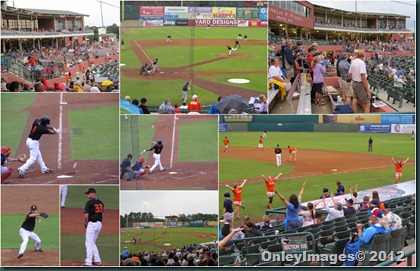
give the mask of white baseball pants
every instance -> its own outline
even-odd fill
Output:
[[[35,243],[35,249],[40,249],[41,240],[37,235],[36,233],[32,231],[28,231],[23,228],[20,228],[19,233],[23,241],[21,244],[19,252],[19,254],[24,254],[25,250],[26,250],[29,239],[29,238],[32,239]]]
[[[276,158],[277,166],[281,166],[282,161],[281,160],[281,154],[276,154]]]
[[[86,254],[87,256],[85,261],[86,265],[92,265],[92,259],[97,263],[101,263],[101,260],[98,249],[96,245],[96,241],[98,237],[102,227],[102,222],[97,221],[99,222],[89,222],[87,227],[86,230],[86,239],[85,243],[86,249]]]
[[[26,145],[30,151],[30,157],[25,164],[20,167],[19,169],[24,172],[26,172],[31,165],[36,161],[37,161],[40,166],[42,171],[44,171],[48,169],[45,164],[43,160],[42,155],[39,149],[39,142],[40,141],[29,138],[26,141]]]
[[[155,160],[154,164],[150,169],[150,171],[153,171],[158,165],[161,171],[162,169],[163,171],[163,166],[162,166],[160,158],[160,154],[155,153],[154,152],[153,157]]]

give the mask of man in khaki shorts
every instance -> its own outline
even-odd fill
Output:
[[[351,101],[353,97],[353,90],[351,84],[351,79],[349,76],[350,64],[348,61],[348,57],[346,53],[342,53],[341,55],[341,59],[339,60],[338,69],[340,73],[340,82],[343,92],[343,98],[346,104],[350,106],[352,105]]]
[[[357,58],[353,59],[350,66],[349,75],[353,82],[352,86],[353,88],[353,95],[354,93],[352,104],[352,108],[355,113],[358,112],[357,108],[359,99],[365,114],[370,112],[370,103],[371,95],[368,84],[367,79],[366,65],[364,61],[363,62],[364,56],[364,52],[359,50],[357,53]]]

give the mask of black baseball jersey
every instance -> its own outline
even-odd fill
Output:
[[[373,139],[369,139],[368,143],[371,145],[372,145],[373,141]]]
[[[33,231],[35,227],[35,221],[36,217],[30,217],[29,215],[33,213],[31,212],[29,213],[28,213],[21,227],[22,228],[28,231]]]
[[[156,144],[150,149],[148,150],[150,151],[154,150],[154,153],[159,154],[160,154],[163,148],[163,145],[161,144]]]
[[[228,50],[229,50],[233,49],[229,46],[227,46]]]
[[[281,154],[282,152],[281,148],[276,148],[275,150],[275,154]]]
[[[33,122],[31,130],[28,137],[34,140],[39,140],[43,134],[48,134],[50,133],[48,128],[45,126],[41,124],[41,120],[39,119],[37,119]]]
[[[88,221],[93,222],[102,221],[102,216],[104,209],[104,205],[100,199],[95,198],[88,201],[87,202],[84,211],[84,213],[88,213],[89,214],[88,219]]]
[[[185,92],[189,90],[188,89],[189,84],[186,83],[183,87],[182,90],[183,91]]]

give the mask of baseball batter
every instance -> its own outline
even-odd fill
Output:
[[[274,191],[275,187],[275,183],[277,180],[282,174],[283,173],[279,173],[275,178],[273,178],[270,176],[269,176],[266,178],[263,174],[262,176],[265,182],[266,186],[266,193],[269,200],[269,202],[267,206],[268,209],[272,209],[272,205],[273,199],[275,193]]]
[[[258,152],[261,148],[261,150],[264,150],[263,145],[263,138],[261,135],[258,142],[257,150]]]
[[[296,158],[297,148],[296,148],[293,146],[288,146],[289,156],[289,161],[291,162],[293,158],[293,161],[296,162]]]
[[[35,226],[36,218],[38,218],[36,221],[41,222],[40,218],[41,214],[45,214],[44,217],[47,216],[45,213],[37,213],[37,207],[36,205],[32,205],[30,209],[30,211],[26,216],[24,221],[19,231],[19,233],[22,239],[22,242],[20,246],[18,257],[19,258],[23,257],[30,237],[35,243],[35,248],[34,246],[35,251],[40,252],[44,252],[41,248],[41,240],[38,236],[34,231]]]
[[[281,166],[282,160],[281,161],[282,157],[281,159],[282,154],[282,150],[279,146],[279,144],[277,144],[277,148],[275,149],[276,161],[277,167]]]
[[[65,208],[65,205],[68,188],[68,185],[60,185],[61,202],[61,208]]]
[[[160,171],[165,171],[166,169],[162,166],[160,157],[163,147],[162,140],[159,139],[155,145],[147,151],[154,151],[153,156],[153,157],[155,160],[154,164],[149,170],[149,174],[152,174],[153,170],[159,165]]]
[[[89,199],[86,204],[84,210],[84,225],[86,229],[86,238],[85,242],[86,250],[86,255],[85,263],[81,265],[84,266],[101,265],[101,260],[98,249],[96,245],[96,241],[98,237],[102,227],[103,215],[104,210],[104,206],[103,202],[96,197],[96,190],[93,188],[89,188],[85,193]]]
[[[234,199],[233,203],[236,207],[234,213],[234,217],[235,215],[238,220],[240,219],[239,211],[239,207],[240,207],[244,209],[246,208],[242,205],[242,189],[245,184],[247,180],[245,179],[241,185],[234,185],[234,187],[233,188],[228,185],[224,185],[232,191],[234,195]]]
[[[395,180],[395,184],[400,183],[400,180],[402,176],[402,171],[403,165],[410,159],[408,158],[402,162],[399,160],[395,161],[393,157],[392,156],[392,160],[396,168],[396,172],[395,175],[396,179]]]
[[[187,91],[190,90],[189,83],[190,82],[186,82],[182,89],[182,97],[183,103],[186,103],[187,101]]]
[[[226,137],[223,139],[224,148],[224,152],[227,152],[228,150],[229,139]]]
[[[50,126],[50,118],[47,116],[43,116],[39,119],[35,119],[33,123],[27,140],[26,141],[26,145],[30,152],[30,158],[26,162],[26,163],[17,169],[19,174],[21,178],[24,178],[25,173],[32,164],[37,161],[41,168],[41,173],[52,173],[52,170],[47,167],[44,162],[41,153],[39,149],[39,141],[43,134],[57,134],[57,130],[52,126]]]

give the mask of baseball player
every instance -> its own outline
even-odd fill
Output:
[[[296,148],[293,146],[288,146],[289,156],[289,160],[291,163],[293,157],[294,162],[296,162],[296,158],[297,148]]]
[[[267,136],[267,132],[268,131],[264,130],[262,136],[264,138],[268,137]]]
[[[259,149],[264,150],[263,145],[263,140],[262,136],[260,136],[257,148],[257,151],[261,150]]]
[[[266,193],[268,197],[269,201],[268,205],[267,206],[268,209],[272,209],[272,205],[273,199],[275,193],[274,191],[275,187],[275,183],[277,180],[282,174],[283,173],[279,173],[275,178],[273,178],[270,176],[269,176],[266,178],[263,174],[262,176],[265,182],[266,186]]]
[[[277,148],[275,150],[276,159],[277,167],[281,166],[281,162],[282,162],[281,158],[282,154],[282,150],[279,146],[279,144],[277,144]]]
[[[395,180],[395,184],[400,183],[400,179],[402,176],[402,171],[403,165],[410,159],[408,158],[402,162],[399,160],[395,161],[393,157],[392,156],[392,160],[396,168],[396,172],[395,175],[396,179]]]
[[[245,33],[244,38],[244,42],[246,42],[248,38],[248,37]]]
[[[60,185],[61,202],[61,208],[65,208],[65,205],[68,188],[68,185]]]
[[[240,48],[240,45],[238,40],[236,40],[235,43],[234,47],[235,49]]]
[[[226,136],[223,140],[224,148],[224,152],[227,152],[228,151],[228,147],[229,141],[227,137]]]
[[[187,101],[187,91],[190,90],[189,83],[190,82],[186,82],[182,89],[182,97],[183,103],[186,103]]]
[[[86,229],[86,238],[85,242],[86,250],[86,255],[85,263],[80,266],[88,266],[97,265],[97,266],[101,265],[101,260],[98,249],[96,245],[96,241],[98,237],[102,227],[103,214],[104,210],[104,205],[102,201],[96,198],[96,190],[93,188],[89,188],[85,193],[89,199],[86,203],[84,210],[84,225]]]
[[[231,54],[232,50],[235,51],[238,49],[236,48],[232,48],[231,46],[227,45],[228,53],[229,57]]]
[[[370,137],[368,141],[368,152],[373,152],[373,139]]]
[[[39,119],[35,119],[33,123],[27,140],[26,141],[26,145],[30,151],[30,158],[26,162],[26,163],[17,169],[18,173],[19,173],[21,178],[24,178],[25,173],[32,164],[37,161],[41,168],[41,173],[52,173],[52,170],[47,167],[44,162],[41,153],[39,149],[39,140],[43,134],[57,134],[57,130],[52,126],[50,126],[50,118],[44,115]]]
[[[1,170],[2,176],[1,181],[2,185],[6,179],[10,177],[13,171],[13,169],[12,167],[7,165],[9,161],[10,162],[13,162],[18,161],[23,162],[22,158],[25,157],[26,159],[26,155],[22,155],[17,158],[14,158],[10,157],[11,151],[10,147],[6,146],[2,146],[1,149]]]
[[[234,195],[234,199],[233,203],[236,207],[233,215],[239,220],[240,218],[239,211],[239,207],[243,208],[241,209],[245,209],[245,208],[242,204],[242,189],[245,184],[247,180],[245,179],[241,185],[234,185],[234,187],[233,188],[228,185],[224,185],[232,191]]]
[[[128,175],[127,181],[131,181],[132,179],[137,177],[137,175],[140,179],[144,174],[145,176],[146,172],[145,170],[141,168],[144,162],[144,158],[142,157],[140,157],[131,168],[131,170]]]
[[[237,39],[238,40],[242,40],[242,36],[239,32]]]
[[[171,43],[172,41],[172,36],[169,34],[167,37],[167,44],[168,42]]]
[[[154,165],[148,170],[149,174],[152,174],[153,170],[159,165],[160,171],[164,171],[167,169],[162,166],[160,157],[163,147],[162,141],[160,138],[155,145],[153,147],[145,151],[154,151],[153,157],[155,160]]]
[[[39,216],[44,216],[45,218],[49,216],[44,213],[37,213],[37,207],[36,205],[32,205],[30,209],[30,211],[26,216],[24,221],[19,231],[20,237],[21,235],[22,241],[17,258],[19,258],[23,257],[30,237],[35,243],[35,248],[34,246],[35,251],[40,252],[44,252],[41,248],[41,240],[38,236],[34,231],[36,219],[37,218],[38,223],[41,222]]]

